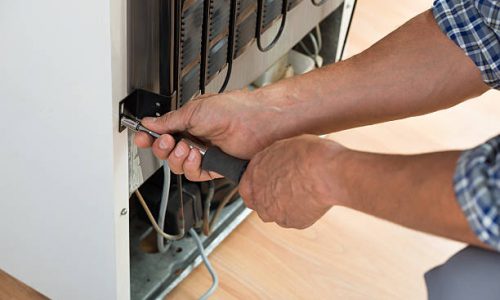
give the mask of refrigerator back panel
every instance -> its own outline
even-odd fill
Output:
[[[253,42],[255,38],[256,18],[257,16],[255,11],[251,11],[249,15],[238,24],[236,33],[235,48],[235,53],[234,57],[236,58],[242,54],[249,45]]]

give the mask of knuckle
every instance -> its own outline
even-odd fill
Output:
[[[276,222],[278,225],[284,228],[291,228],[290,223],[286,215],[281,215]]]
[[[172,124],[176,124],[175,123],[176,116],[180,113],[177,111],[170,111],[161,116],[157,118],[156,122],[153,124],[156,124],[155,127],[160,133],[165,133],[171,131],[172,127]]]
[[[159,116],[157,121],[162,123],[163,124],[168,122],[168,120],[172,118],[172,116],[175,112],[176,111],[171,111],[166,113],[160,117]]]
[[[250,183],[249,185],[248,181],[243,181],[243,179],[240,183],[239,189],[239,193],[242,198],[246,200],[251,200],[252,196]]]
[[[299,224],[293,227],[296,229],[300,229],[299,230],[305,229],[312,225],[313,224]]]
[[[272,219],[270,215],[268,215],[266,211],[261,209],[257,209],[257,213],[259,217],[263,222],[267,223],[272,222]]]
[[[185,118],[183,119],[185,127],[188,130],[194,128],[197,124],[199,117],[201,108],[204,101],[191,101],[193,102],[188,102],[188,103],[185,107]]]
[[[244,199],[248,201],[253,201],[253,190],[252,185],[253,187],[252,177],[252,173],[250,169],[247,169],[244,173],[241,179],[239,186],[239,190],[240,196]]]
[[[273,221],[270,217],[266,217],[262,219],[264,221],[262,222],[268,223],[272,223]]]
[[[286,222],[280,221],[276,221],[277,222],[275,223],[281,227],[286,228],[290,228]]]

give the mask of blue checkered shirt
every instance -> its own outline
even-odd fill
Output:
[[[457,199],[471,227],[480,240],[500,251],[500,134],[485,143],[473,149],[463,152],[458,161],[454,179],[454,186]],[[436,0],[433,6],[433,14],[441,30],[467,54],[481,72],[484,82],[494,88],[500,89],[500,2],[492,0]]]

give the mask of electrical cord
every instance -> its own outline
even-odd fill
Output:
[[[220,216],[220,213],[221,215],[223,209],[236,194],[238,191],[238,187],[235,187],[234,189],[229,192],[219,205],[211,220],[209,229],[208,233],[211,234],[216,222]]]
[[[320,6],[322,5],[327,1],[329,0],[322,0],[318,1],[314,0],[311,0],[312,4],[315,6]]]
[[[310,38],[314,48],[315,48],[314,55],[301,39],[299,43],[299,44],[306,54],[311,57],[314,58],[314,56],[318,56],[322,48],[322,40],[321,31],[319,25],[315,27],[315,29],[316,37],[311,31],[308,35],[309,39]]]
[[[210,234],[209,216],[210,210],[211,201],[213,200],[215,192],[215,185],[213,181],[212,180],[208,182],[209,186],[208,192],[204,202],[203,223],[203,234],[207,236]]]
[[[321,30],[319,25],[318,24],[315,28],[315,30],[318,42],[319,48],[320,52],[322,48],[322,37]]]
[[[319,42],[317,40],[314,34],[312,32],[308,34],[308,36],[310,39],[314,49],[314,54],[315,55],[311,56],[314,61],[315,66],[316,68],[320,68],[321,66],[321,62],[319,62],[320,52]]]
[[[207,269],[211,276],[213,281],[211,286],[200,298],[200,300],[205,300],[209,298],[215,291],[217,289],[218,285],[219,282],[218,277],[207,256],[205,252],[205,250],[200,239],[200,238],[195,230],[191,228],[189,232],[193,238],[199,251],[201,257]]]
[[[311,57],[313,56],[313,54],[305,44],[303,41],[300,41],[299,44],[306,54]]]
[[[232,0],[231,5],[229,25],[228,42],[228,48],[226,62],[227,60],[227,69],[225,78],[223,83],[218,92],[219,93],[224,92],[228,84],[232,74],[234,54],[235,50],[236,30],[237,0]],[[206,93],[205,89],[206,87],[206,81],[208,66],[209,39],[208,36],[208,22],[204,22],[207,23],[203,29],[204,41],[203,47],[204,51],[201,70],[202,70],[202,75],[200,83],[200,92],[202,95]],[[209,7],[207,5],[205,14],[205,18],[209,18]]]
[[[167,162],[163,161],[164,180],[161,198],[160,208],[158,217],[158,221],[161,231],[164,231],[164,226],[167,208],[168,206],[170,186],[171,184],[171,174],[170,169]],[[157,233],[157,247],[160,253],[164,253],[169,249],[170,245],[168,242],[166,244],[164,238],[161,234]]]
[[[265,48],[262,44],[261,38],[262,34],[263,19],[264,1],[266,0],[259,0],[258,4],[259,4],[257,12],[256,40],[258,49],[262,52],[266,52],[273,48],[276,44],[284,31],[288,10],[288,0],[282,0],[282,17],[280,26],[276,35],[272,41]]]
[[[300,41],[299,44],[302,49],[306,54],[314,60],[314,63],[316,68],[320,68],[321,66],[318,60],[319,54],[319,49],[318,42],[312,33],[309,33],[308,37],[311,39],[311,42],[314,49],[314,53],[307,47],[303,41]]]
[[[310,39],[314,49],[314,55],[317,56],[319,55],[319,51],[320,51],[318,43],[315,36],[311,33],[309,33],[308,36]]]
[[[205,87],[206,89],[207,71],[208,67],[209,47],[209,33],[208,31],[210,14],[211,0],[208,0],[206,5],[204,5],[203,14],[203,21],[204,19],[202,30],[202,43],[200,69],[200,92],[202,95],[206,93]]]
[[[136,190],[135,193],[145,212],[153,227],[157,232],[159,234],[164,238],[168,240],[178,240],[184,237],[185,233],[184,214],[183,201],[180,202],[180,223],[179,234],[175,235],[171,235],[164,232],[160,227],[156,221],[149,208],[147,204],[139,190]],[[183,184],[179,183],[180,190],[182,194],[182,185]]]
[[[233,65],[233,61],[235,49],[236,31],[237,0],[233,0],[231,3],[231,14],[229,26],[230,28],[230,33],[228,39],[228,52],[227,61],[228,63],[226,75],[223,84],[220,89],[218,93],[224,92],[229,82],[231,76]]]

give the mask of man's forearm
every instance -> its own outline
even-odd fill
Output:
[[[415,155],[389,155],[368,153],[346,150],[334,159],[331,171],[333,180],[329,183],[335,197],[340,204],[393,222],[414,229],[485,247],[476,237],[470,228],[459,205],[456,200],[453,188],[453,176],[459,152],[445,152]]]
[[[307,74],[289,79],[256,91],[263,101],[274,104],[280,108],[281,116],[277,118],[282,122],[284,137],[304,133],[322,134],[354,127],[423,114],[452,106],[485,91],[489,88],[483,83],[478,69],[462,50],[451,41],[441,32],[430,11],[419,15],[362,53],[345,61],[316,70]]]

